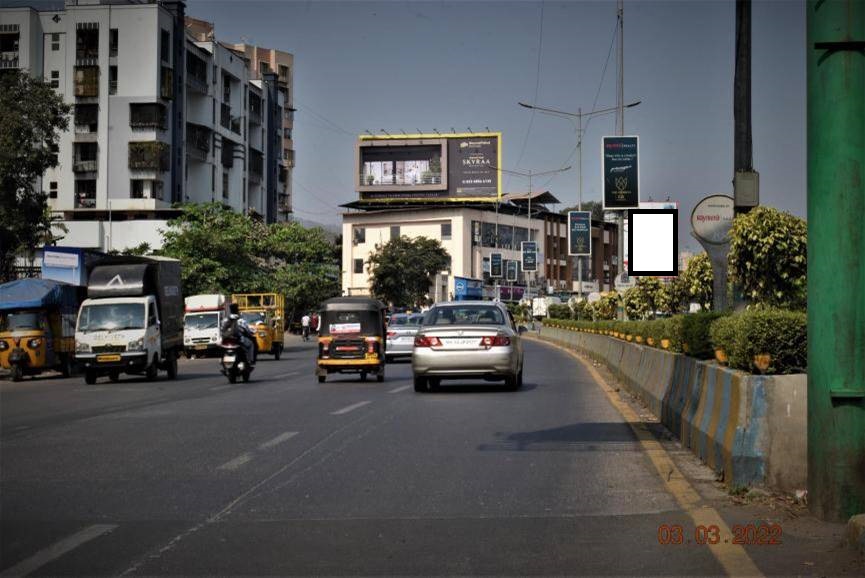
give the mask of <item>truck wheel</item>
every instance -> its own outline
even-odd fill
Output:
[[[93,385],[95,384],[97,380],[97,376],[95,371],[90,370],[86,370],[85,373],[85,383],[89,385]]]
[[[178,362],[177,357],[173,352],[169,354],[169,359],[166,364],[167,373],[169,379],[173,380],[177,379],[178,375]]]
[[[118,371],[111,371],[109,374],[109,378],[111,382],[115,383],[119,382],[120,376],[120,372]]]
[[[324,375],[319,375],[318,378],[318,383],[325,383],[326,381],[326,376]]]
[[[145,374],[147,381],[155,381],[158,376],[158,361],[155,355],[152,362],[147,368]]]
[[[60,370],[63,377],[69,377],[73,374],[74,370],[73,363],[72,359],[70,355],[65,354],[61,356],[60,365]]]
[[[13,382],[18,382],[22,380],[23,376],[23,369],[21,365],[17,364],[13,364],[11,367],[11,377]]]

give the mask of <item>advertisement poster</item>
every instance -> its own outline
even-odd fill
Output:
[[[499,193],[498,154],[499,144],[498,136],[470,136],[463,138],[448,138],[448,191],[450,197],[497,197]]]
[[[570,256],[591,256],[591,211],[570,211],[568,214],[568,244]]]
[[[512,260],[508,260],[506,263],[506,269],[507,277],[506,277],[508,281],[516,281],[518,277],[518,261]]]
[[[491,253],[490,260],[490,277],[495,278],[503,278],[503,268],[502,253]]]
[[[639,207],[639,189],[638,136],[606,136],[602,140],[603,209],[610,210],[635,209]]]
[[[522,256],[521,265],[524,272],[537,272],[537,243],[533,241],[523,241],[521,244],[521,252]]]

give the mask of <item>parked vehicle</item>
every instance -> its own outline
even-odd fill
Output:
[[[253,342],[255,338],[251,330],[244,326],[239,315],[231,314],[223,322],[220,327],[221,339],[220,343],[221,357],[221,371],[228,379],[231,384],[235,384],[239,376],[243,382],[248,382],[255,363],[255,346]]]
[[[240,314],[254,332],[259,353],[271,353],[278,361],[284,348],[285,320],[285,300],[283,295],[274,293],[251,293],[247,294],[233,294],[231,300],[239,306]]]
[[[368,374],[374,373],[379,382],[384,381],[387,352],[385,314],[385,306],[377,300],[360,297],[337,297],[324,302],[320,317],[319,344],[318,352],[317,373],[319,383],[324,383],[330,373],[355,373],[360,375],[361,381],[365,381]]]
[[[25,375],[36,375],[48,370],[57,370],[68,376],[73,372],[75,343],[75,322],[78,309],[84,294],[83,288],[57,281],[42,279],[23,279],[0,285],[0,367],[9,370],[13,381],[19,381]]]
[[[412,353],[414,342],[414,337],[418,330],[423,319],[423,314],[413,313],[415,314],[395,314],[391,316],[387,326],[387,336],[386,340],[387,350],[387,362],[399,357],[410,357]]]
[[[212,355],[221,353],[221,338],[220,329],[228,314],[228,299],[225,295],[217,294],[202,294],[187,297],[185,301],[184,332],[184,349],[187,357]]]
[[[183,309],[180,261],[159,257],[106,257],[91,271],[87,289],[88,298],[82,303],[78,317],[75,336],[76,359],[83,368],[86,383],[94,384],[99,376],[108,375],[112,381],[117,381],[121,373],[144,374],[148,380],[157,379],[159,369],[165,370],[171,380],[176,378],[178,370],[177,360],[183,349]]]
[[[412,358],[415,391],[423,392],[438,388],[443,379],[482,379],[488,381],[504,381],[509,389],[516,390],[522,386],[523,374],[523,351],[521,335],[526,328],[516,326],[505,306],[499,302],[471,301],[439,302],[427,312],[420,328],[415,337]]]

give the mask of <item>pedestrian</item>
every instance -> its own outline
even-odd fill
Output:
[[[309,335],[311,319],[309,314],[304,314],[301,320],[303,341],[309,341]]]
[[[312,334],[317,334],[319,331],[319,323],[320,319],[316,312],[312,312],[311,317],[310,326]]]

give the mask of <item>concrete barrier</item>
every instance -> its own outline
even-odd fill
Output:
[[[807,433],[806,429],[807,375],[761,376],[730,369],[709,361],[702,361],[679,354],[632,343],[602,335],[544,326],[540,338],[583,353],[608,367],[681,442],[732,486],[762,485],[787,491],[805,488],[807,479]]]

